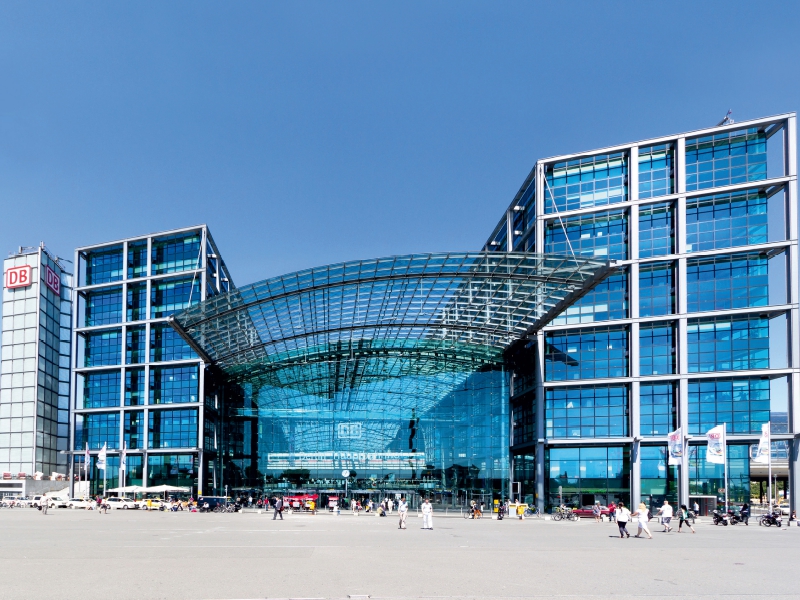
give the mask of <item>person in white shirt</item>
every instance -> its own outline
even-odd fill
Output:
[[[423,521],[422,529],[427,529],[432,530],[432,506],[427,497],[423,503],[421,509],[422,509]]]
[[[648,521],[648,509],[644,503],[640,503],[636,512],[630,516],[636,516],[638,520],[637,523],[638,527],[636,536],[637,538],[641,536],[641,532],[643,531],[647,533],[649,539],[653,539],[647,523]]]
[[[390,497],[387,502],[388,513],[391,514],[394,507],[394,502]]]
[[[406,498],[402,496],[398,504],[399,524],[399,529],[406,529],[406,520],[408,509],[408,505],[405,499]]]
[[[615,516],[620,534],[620,538],[629,538],[630,536],[626,528],[631,517],[631,513],[625,506],[623,502],[619,502],[615,510]]]
[[[668,532],[672,531],[671,523],[671,519],[673,515],[673,509],[667,500],[664,500],[664,504],[662,506],[658,511],[660,513],[664,527],[663,532]]]

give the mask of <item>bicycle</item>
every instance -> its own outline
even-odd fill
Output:
[[[482,518],[482,512],[477,507],[463,512],[463,518],[467,519],[471,518],[478,519]]]
[[[540,509],[537,507],[530,508],[530,507],[525,509],[523,513],[525,517],[533,517],[533,516],[537,517],[537,518],[542,516]]]
[[[579,521],[579,516],[570,508],[565,508],[557,507],[555,512],[552,516],[554,521],[560,521],[564,519],[572,521]]]

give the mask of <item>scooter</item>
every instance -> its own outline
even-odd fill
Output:
[[[760,517],[759,521],[759,525],[768,527],[774,525],[780,528],[782,524],[781,519],[781,514],[778,512],[774,512],[768,513]]]
[[[717,525],[721,524],[728,527],[729,522],[729,518],[728,514],[724,514],[718,510],[713,510],[712,515],[713,524]]]
[[[727,514],[730,525],[735,525],[739,523],[744,522],[739,514],[735,513],[733,509],[729,509]]]

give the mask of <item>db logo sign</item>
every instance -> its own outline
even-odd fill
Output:
[[[27,287],[31,285],[32,269],[29,265],[8,268],[5,273],[5,287],[8,289]]]
[[[46,275],[45,283],[56,295],[60,295],[60,279],[57,273],[48,266],[46,266],[46,270],[45,277]]]

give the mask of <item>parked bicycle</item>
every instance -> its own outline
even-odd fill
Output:
[[[552,516],[555,521],[567,520],[574,521],[578,521],[579,517],[577,513],[574,512],[572,508],[566,507],[557,507],[555,511]]]
[[[529,507],[524,510],[524,513],[523,513],[525,517],[542,517],[541,512],[539,508],[537,507]]]

